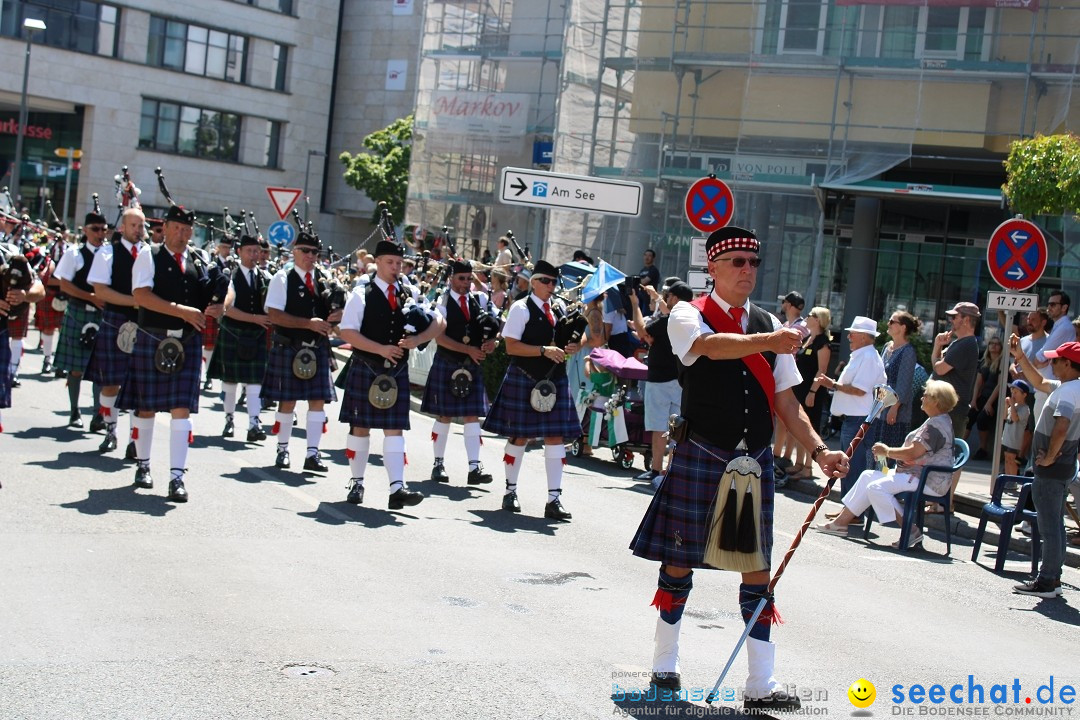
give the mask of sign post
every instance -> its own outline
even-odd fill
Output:
[[[1014,314],[1018,311],[1034,311],[1038,305],[1038,295],[1019,293],[1036,284],[1044,272],[1047,264],[1047,245],[1041,229],[1019,216],[1001,223],[992,233],[987,250],[987,262],[990,273],[1006,292],[988,291],[986,311],[997,310],[1005,314],[1003,349],[997,394],[997,414],[995,424],[995,438],[991,471],[991,488],[999,472],[1001,448],[1001,436],[1006,413],[1005,399],[1008,391],[1008,380],[1011,361],[1008,345],[1012,332]]]

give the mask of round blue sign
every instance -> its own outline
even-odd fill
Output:
[[[293,225],[285,221],[277,221],[270,225],[267,231],[267,237],[269,242],[276,246],[286,246],[294,240],[296,233]]]

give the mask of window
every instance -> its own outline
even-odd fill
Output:
[[[272,58],[272,68],[271,73],[274,90],[285,91],[287,84],[287,69],[288,47],[281,44],[274,44]]]
[[[821,54],[823,49],[824,35],[828,4],[820,0],[783,0],[780,10],[779,53],[802,53]]]
[[[236,114],[153,99],[143,99],[140,127],[139,147],[205,158],[237,162],[239,158],[240,116]]]
[[[279,163],[282,123],[278,121],[267,121],[267,129],[263,165],[266,167],[276,169],[280,167]]]
[[[197,25],[151,16],[147,56],[148,64],[182,71],[191,74],[240,83],[244,82],[247,40],[244,36]]]
[[[882,14],[880,58],[932,58],[967,60],[988,60],[988,49],[983,40],[991,25],[993,11],[983,8],[953,7],[949,6],[917,7],[908,6],[904,7],[891,6],[885,8]]]
[[[53,47],[109,57],[117,57],[117,30],[120,12],[116,6],[85,0],[14,0],[1,3],[0,20],[0,35],[16,38],[22,38],[22,21],[27,18],[39,19],[46,23],[46,32],[35,36],[35,41]]]

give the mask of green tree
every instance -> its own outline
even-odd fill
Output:
[[[1037,135],[1033,138],[1013,142],[1004,164],[1007,172],[1007,180],[1002,189],[1007,197],[1012,210],[1032,219],[1037,215],[1080,215],[1080,137],[1068,133],[1048,136]]]
[[[368,151],[354,155],[348,152],[342,152],[338,159],[345,165],[344,179],[348,185],[363,192],[375,202],[385,201],[395,223],[400,223],[403,219],[407,195],[414,117],[410,115],[396,121],[384,129],[372,133],[364,138],[363,145]],[[372,218],[374,223],[379,219],[377,209]]]

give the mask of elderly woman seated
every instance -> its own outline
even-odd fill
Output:
[[[831,534],[846,535],[849,524],[872,506],[880,523],[902,522],[902,506],[894,495],[916,489],[920,480],[921,469],[927,465],[951,466],[953,462],[953,428],[949,413],[958,402],[957,393],[949,383],[930,379],[926,384],[921,406],[928,418],[921,426],[907,435],[903,447],[891,447],[877,442],[871,449],[877,459],[887,458],[897,461],[895,472],[884,473],[878,470],[866,470],[861,473],[854,486],[842,499],[844,510],[831,522],[818,525],[817,530]],[[927,479],[926,494],[942,497],[948,494],[951,484],[951,472],[932,472]],[[922,532],[915,528],[908,543],[909,548],[922,542]]]

